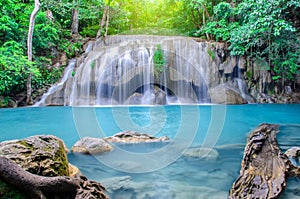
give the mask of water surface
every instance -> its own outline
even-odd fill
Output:
[[[63,139],[69,149],[80,137],[87,136],[100,137],[109,136],[124,130],[134,130],[148,133],[157,136],[165,135],[171,138],[179,140],[193,148],[203,146],[213,146],[213,153],[205,158],[197,158],[182,156],[175,161],[171,162],[168,166],[152,172],[142,173],[125,171],[139,171],[146,162],[125,162],[124,157],[120,157],[120,151],[126,151],[130,153],[146,155],[164,148],[168,143],[125,145],[115,145],[115,150],[100,156],[91,156],[74,154],[70,153],[68,156],[71,163],[79,167],[83,174],[92,179],[104,182],[110,193],[111,198],[135,198],[139,199],[146,198],[164,199],[171,198],[226,198],[229,190],[233,182],[239,174],[240,165],[246,140],[248,133],[262,123],[275,123],[281,125],[278,140],[283,151],[292,146],[300,146],[300,105],[280,105],[276,104],[264,105],[254,105],[224,106],[217,105],[187,106],[175,106],[123,107],[78,107],[74,108],[70,107],[23,108],[13,109],[0,109],[0,141],[24,138],[33,135],[50,134],[55,135]],[[300,184],[297,178],[289,179],[288,188],[280,198],[298,198],[296,189]],[[152,157],[147,164],[154,163],[156,158]],[[108,166],[107,162],[113,162],[114,168]]]

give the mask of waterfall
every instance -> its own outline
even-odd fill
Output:
[[[145,105],[146,104],[151,104],[151,102],[155,96],[154,95],[153,86],[151,85],[154,81],[154,78],[153,73],[154,75],[153,68],[152,60],[153,58],[152,50],[151,48],[149,54],[147,50],[144,46],[139,52],[138,66],[144,68],[142,75],[143,76],[142,81],[143,82],[142,89],[143,96],[142,97],[141,104]]]
[[[48,102],[50,97],[51,98],[56,92],[61,90],[64,86],[66,83],[68,79],[72,77],[72,74],[74,70],[74,68],[76,64],[76,60],[74,59],[71,60],[70,59],[67,67],[66,67],[64,71],[63,76],[60,81],[60,82],[54,85],[48,89],[47,93],[44,93],[40,101],[34,104],[33,106],[43,106],[47,105],[47,100]],[[66,97],[65,95],[64,97]]]
[[[82,62],[75,70],[74,78],[71,74],[75,64],[74,60],[70,62],[60,83],[50,89],[36,105],[55,105],[59,103],[63,105],[79,106],[84,105],[131,105],[175,104],[173,103],[186,104],[211,103],[209,89],[220,84],[219,67],[220,63],[218,63],[210,57],[208,51],[212,49],[212,45],[208,42],[197,42],[190,38],[184,37],[175,37],[153,36],[133,35],[131,36],[109,36],[102,40],[90,42],[87,46],[85,55],[81,58]],[[157,72],[153,60],[158,44],[163,52],[165,62],[162,71]],[[60,101],[53,97],[60,89]]]

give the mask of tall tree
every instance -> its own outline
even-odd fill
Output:
[[[109,19],[109,13],[110,7],[113,1],[114,0],[109,0],[105,2],[104,10],[103,13],[102,18],[101,20],[99,29],[97,33],[96,38],[98,38],[102,36],[102,35],[107,36],[108,31]],[[105,27],[105,31],[103,35],[103,30]]]
[[[39,10],[40,10],[40,4],[39,0],[38,0],[33,1],[35,2],[34,8],[31,14],[30,18],[29,27],[27,43],[28,53],[28,61],[31,62],[32,62],[32,42],[34,27],[35,23],[35,19]],[[31,104],[32,84],[31,86],[32,76],[32,72],[30,72],[27,79],[27,101],[26,99],[27,104]]]
[[[71,35],[77,35],[79,34],[78,30],[79,22],[79,11],[78,0],[74,0],[74,4],[75,8],[72,11],[72,20],[71,31]]]
[[[193,0],[192,3],[192,7],[197,10],[199,16],[201,16],[201,12],[202,14],[202,26],[205,26],[206,24],[207,17],[208,18],[210,18],[210,15],[208,11],[207,6],[208,2],[204,0]],[[210,39],[209,34],[206,33],[207,40],[208,39]]]

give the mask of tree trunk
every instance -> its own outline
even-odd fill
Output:
[[[102,18],[99,29],[96,36],[97,40],[102,34],[102,31],[106,21],[108,9],[110,7],[106,6],[105,5]]]
[[[108,33],[109,17],[109,14],[110,10],[108,6],[106,21],[105,34],[104,36],[106,37]]]
[[[34,28],[35,20],[37,14],[40,8],[40,4],[39,0],[35,0],[35,4],[34,9],[31,14],[30,19],[28,35],[27,43],[28,51],[28,61],[32,62],[32,41]],[[26,102],[27,104],[31,104],[32,102],[31,98],[32,90],[31,82],[32,78],[32,72],[30,72],[27,79],[27,98]]]
[[[202,10],[202,26],[205,26],[206,24],[206,19],[205,15],[207,15],[208,19],[210,16],[204,4],[201,4]],[[207,34],[206,32],[206,36],[209,41],[210,39],[208,32]],[[200,14],[201,7],[200,9],[200,4],[198,7],[198,11]]]
[[[79,22],[79,18],[78,20],[79,15],[78,0],[74,0],[75,7],[76,8],[72,10],[72,22],[71,31],[71,35],[77,35],[79,34],[78,30]]]
[[[203,26],[207,25],[206,24],[205,11],[205,7],[206,6],[202,5],[203,11],[202,13],[203,17]],[[206,32],[206,36],[209,41],[210,39],[208,32],[207,34]]]

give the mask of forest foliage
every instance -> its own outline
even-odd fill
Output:
[[[61,53],[65,53],[68,58],[76,57],[82,53],[83,42],[96,37],[106,6],[109,10],[109,16],[107,34],[150,34],[181,35],[201,37],[210,40],[226,42],[232,55],[241,56],[248,56],[254,59],[263,60],[267,63],[275,81],[281,82],[292,81],[299,75],[300,55],[299,33],[300,27],[300,2],[296,0],[233,0],[229,1],[209,0],[40,0],[41,8],[37,15],[33,37],[33,63],[27,60],[27,47],[26,43],[29,23],[29,18],[34,6],[34,0],[1,0],[0,6],[0,96],[13,96],[26,90],[26,79],[29,74],[33,73],[32,85],[35,90],[54,83],[60,78],[63,67],[53,67],[54,61]],[[78,34],[73,35],[71,30],[74,17],[74,9],[78,14]]]
[[[214,7],[214,18],[203,27],[202,32],[211,34],[215,40],[228,42],[231,55],[240,56],[248,56],[253,60],[264,61],[268,66],[268,70],[272,71],[272,77],[275,82],[281,81],[282,87],[289,82],[294,81],[299,74],[300,64],[300,37],[299,30],[300,2],[292,0],[273,0],[269,1],[261,0],[245,0],[234,6],[226,2],[222,2]]]

